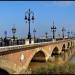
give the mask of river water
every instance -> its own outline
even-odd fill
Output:
[[[75,56],[74,54],[70,61],[71,62],[75,64]]]
[[[45,62],[31,62],[28,69],[30,69],[28,71],[31,69],[33,71],[37,70],[42,67],[46,67],[44,68],[48,67],[47,63]],[[68,56],[72,55],[70,54],[75,52],[74,51],[75,50],[69,50],[68,52],[65,52],[63,59],[62,58],[62,57],[60,58],[64,61],[68,58]],[[75,55],[73,55],[71,59],[69,61],[75,64]],[[73,51],[72,53],[71,51],[72,51]],[[61,60],[60,59],[60,61],[61,61]],[[25,72],[25,71],[24,70],[24,72]]]
[[[72,51],[74,52],[73,56],[71,57],[70,62],[74,63],[75,65],[75,47]]]

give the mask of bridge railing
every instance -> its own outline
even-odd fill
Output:
[[[21,45],[25,44],[25,39],[19,39],[12,41],[14,40],[5,39],[7,40],[0,40],[0,47],[10,46],[17,45]],[[42,43],[47,42],[51,42],[52,40],[52,38],[43,38],[45,39],[41,38],[36,38],[34,41],[34,43],[39,43],[44,42]],[[56,38],[55,41],[63,40],[62,38]],[[70,39],[75,39],[73,38],[69,38]],[[69,39],[67,38],[63,39],[66,40],[64,39]]]
[[[54,41],[46,42],[35,43],[27,45],[23,44],[24,45],[18,45],[10,46],[0,47],[0,52],[11,50],[15,50],[16,48],[16,50],[25,48],[38,47],[45,45],[49,45],[54,43],[58,43],[68,41],[72,40],[70,39],[65,39],[67,40],[63,39],[65,40],[60,40],[53,42]]]
[[[35,43],[46,42],[52,41],[54,39],[50,38],[46,38],[42,39],[38,38],[34,40]],[[64,40],[73,39],[75,38],[63,38],[65,39],[61,38],[56,38],[55,41]]]

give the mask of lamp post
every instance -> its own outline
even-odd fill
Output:
[[[5,38],[7,38],[7,31],[4,32]]]
[[[49,33],[45,32],[46,38],[48,38],[48,34]]]
[[[12,29],[13,36],[13,40],[15,40],[15,38],[16,28],[14,26]]]
[[[74,31],[73,33],[71,30],[71,38],[73,38]]]
[[[74,36],[72,35],[73,33],[71,30],[71,38]]]
[[[25,13],[25,18],[24,19],[26,20],[26,24],[28,21],[29,26],[29,30],[28,35],[29,43],[31,43],[31,39],[30,26],[30,22],[31,20],[34,21],[34,14],[29,8]]]
[[[51,30],[53,33],[53,39],[55,39],[55,37],[56,27],[54,25],[54,20],[53,23],[53,27],[52,25]]]
[[[58,38],[60,38],[60,34],[58,34]]]
[[[7,46],[8,45],[7,41],[8,43],[7,38],[7,31],[4,31],[5,38],[4,39],[4,45]]]
[[[34,41],[35,39],[35,34],[36,30],[35,27],[33,31],[34,35]]]
[[[70,33],[68,30],[67,35],[68,33],[68,39],[70,36],[69,37]]]
[[[64,35],[65,29],[63,26],[62,31],[62,37],[64,40]]]

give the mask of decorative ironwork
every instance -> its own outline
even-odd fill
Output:
[[[68,38],[70,38],[70,32],[68,30],[67,35],[68,33]]]
[[[63,26],[62,31],[62,36],[64,39],[64,35],[65,29]]]
[[[13,40],[15,40],[15,37],[16,29],[14,25],[12,29],[13,36]]]
[[[54,25],[54,20],[53,23],[53,27],[52,25],[51,29],[53,33],[53,39],[55,39],[55,37],[56,27]]]
[[[33,32],[34,34],[34,41],[36,37],[35,36],[36,29],[34,28]]]
[[[29,30],[28,35],[29,43],[31,43],[31,39],[30,26],[30,21],[32,20],[34,23],[34,14],[30,9],[26,11],[25,14],[25,19],[27,24],[28,21],[29,26]]]

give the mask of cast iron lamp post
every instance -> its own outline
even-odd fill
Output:
[[[54,25],[54,20],[53,23],[53,27],[52,25],[51,29],[53,33],[53,39],[55,39],[55,37],[56,27]]]
[[[46,38],[48,38],[48,34],[49,33],[45,32]]]
[[[68,33],[68,39],[70,36],[70,32],[68,30],[67,35]]]
[[[7,38],[7,31],[5,31],[4,34],[5,34],[5,38]]]
[[[34,14],[30,9],[26,11],[25,14],[25,19],[27,24],[28,21],[29,26],[29,30],[28,35],[29,43],[31,43],[31,37],[30,28],[30,24],[31,20],[34,21]]]
[[[15,38],[16,28],[14,26],[12,29],[13,36],[13,40],[15,40]]]
[[[36,30],[35,27],[33,31],[34,35],[34,41],[35,39],[35,34]]]
[[[64,40],[64,35],[65,29],[63,26],[62,31],[62,36]]]

